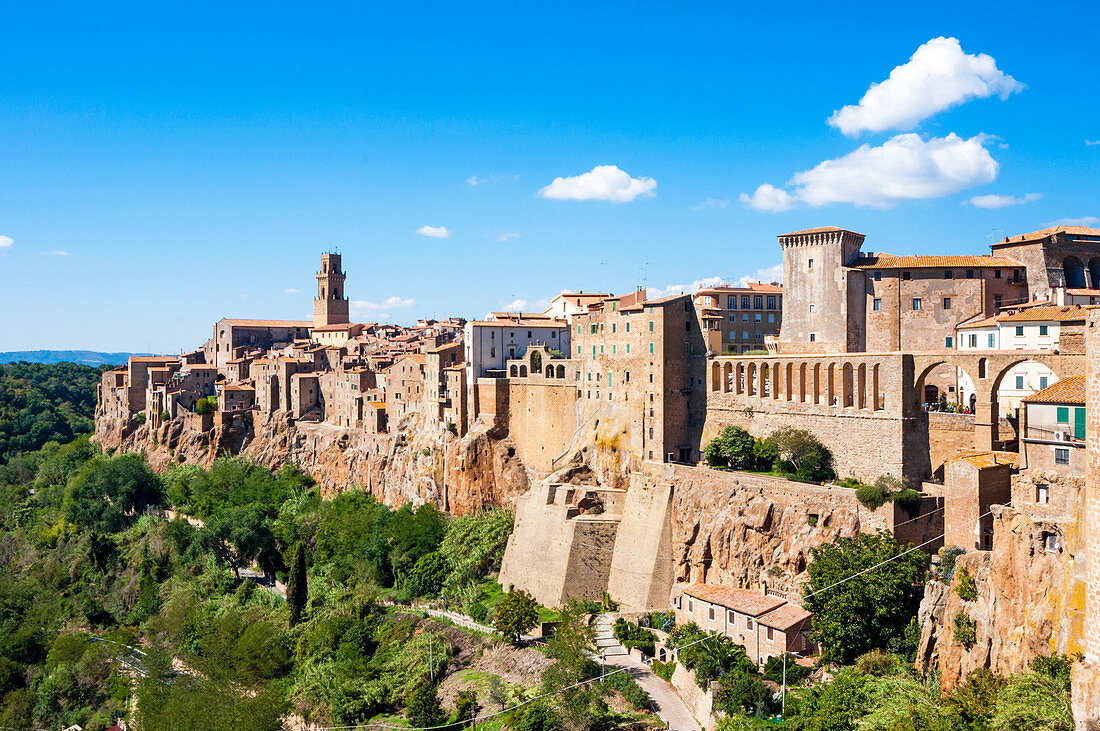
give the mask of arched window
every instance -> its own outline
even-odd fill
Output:
[[[518,373],[518,369],[516,365],[514,365],[514,364],[510,366],[509,373],[510,377],[517,377]]]
[[[1067,256],[1063,262],[1063,266],[1066,288],[1086,288],[1087,285],[1085,277],[1084,266],[1080,259],[1074,256]]]
[[[336,300],[340,299],[340,294],[338,289],[334,289],[333,292],[333,299]]]
[[[528,373],[527,366],[525,365],[521,365],[519,370],[521,371],[519,373],[520,377],[527,377]]]
[[[547,365],[545,371],[545,377],[550,378],[554,378],[554,365]]]
[[[1089,286],[1094,289],[1100,288],[1100,258],[1094,257],[1088,261],[1089,282]]]
[[[556,377],[563,379],[565,378],[565,369],[564,365],[557,365],[556,368]]]

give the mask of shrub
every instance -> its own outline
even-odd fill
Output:
[[[779,460],[787,465],[799,478],[814,481],[824,481],[835,477],[832,467],[832,454],[813,434],[807,431],[786,426],[775,431],[768,439],[775,449]]]
[[[650,703],[650,698],[647,692],[626,672],[617,672],[605,678],[605,684],[617,690],[627,702],[636,709],[640,710],[648,707]]]
[[[786,669],[786,681],[788,685],[798,685],[811,674],[812,669],[800,665],[788,658]],[[783,656],[773,656],[765,663],[763,674],[766,679],[776,683],[783,683]]]
[[[614,622],[613,633],[616,639],[627,649],[638,649],[645,654],[650,656],[654,655],[656,638],[652,632],[620,617]]]
[[[977,623],[965,611],[955,616],[953,637],[969,651],[977,641],[976,633]]]
[[[887,494],[880,486],[873,484],[864,484],[856,488],[856,496],[860,503],[872,511],[876,510],[884,504],[887,500]]]
[[[662,662],[658,660],[653,660],[651,664],[651,669],[658,677],[667,682],[670,682],[675,670],[676,665],[675,661]]]
[[[956,592],[961,599],[968,602],[973,601],[978,597],[975,579],[969,573],[965,566],[960,569],[958,582],[956,588]]]
[[[137,426],[143,425],[146,421],[146,416],[144,412],[137,412],[132,419],[133,423]]]
[[[742,428],[737,426],[728,426],[704,448],[704,458],[708,465],[715,467],[726,467],[739,470],[752,466],[754,453],[754,441],[752,436]]]
[[[907,488],[897,492],[891,493],[888,498],[899,503],[906,512],[912,517],[918,514],[921,506],[922,496],[920,492],[911,488]]]
[[[965,553],[965,550],[959,547],[953,546],[942,549],[941,554],[941,570],[943,582],[950,584],[955,568],[957,558]]]
[[[811,527],[815,527],[818,523],[818,515],[814,514],[807,514],[807,524],[811,526]]]

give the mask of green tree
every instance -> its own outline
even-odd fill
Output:
[[[792,471],[801,478],[817,481],[831,479],[835,476],[832,469],[832,454],[811,432],[786,426],[774,431],[769,439],[778,453],[780,460],[790,465]]]
[[[845,664],[871,649],[885,648],[892,638],[903,637],[907,626],[915,615],[922,595],[925,558],[923,553],[898,545],[887,532],[874,535],[863,534],[855,538],[840,538],[835,544],[824,544],[812,549],[805,605],[815,616],[812,638],[822,646],[824,661]]]
[[[498,675],[492,675],[489,680],[488,696],[489,700],[500,706],[500,710],[503,711],[507,704],[510,698],[507,685]]]
[[[408,721],[411,726],[419,728],[430,727],[440,725],[445,721],[446,717],[442,709],[435,687],[429,684],[422,684],[413,690],[407,698],[405,704]]]
[[[739,426],[728,426],[704,448],[704,458],[710,466],[723,466],[738,470],[742,470],[753,466],[754,456],[754,439],[749,433]]]
[[[528,592],[522,590],[514,590],[505,594],[496,605],[496,611],[493,621],[493,626],[505,639],[513,644],[518,644],[524,634],[535,626],[538,621],[538,605]]]
[[[306,562],[304,547],[300,541],[296,546],[293,562],[287,584],[286,599],[290,614],[290,625],[294,627],[300,620],[308,599],[308,594]]]
[[[409,574],[407,585],[409,591],[413,596],[422,597],[438,597],[449,572],[447,562],[439,551],[423,555],[417,560]]]
[[[557,659],[573,670],[580,671],[590,661],[588,653],[595,640],[595,630],[589,622],[584,606],[578,599],[572,599],[562,610],[553,635],[547,642],[547,652],[549,656]]]
[[[471,726],[473,721],[481,711],[481,707],[477,702],[477,693],[472,689],[463,689],[457,694],[455,700],[455,723],[464,726]]]
[[[852,731],[856,728],[855,723],[863,714],[866,706],[865,687],[866,677],[850,669],[845,669],[838,673],[833,681],[821,688],[810,702],[805,714],[807,721],[805,727],[807,731]]]

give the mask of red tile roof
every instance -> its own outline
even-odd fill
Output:
[[[857,233],[839,227],[831,226],[826,226],[802,230],[778,235],[784,237],[797,236],[807,234],[831,232],[848,231],[852,233]],[[861,236],[864,234],[856,234]]]
[[[1007,257],[984,255],[929,255],[901,256],[885,253],[867,253],[848,266],[853,269],[897,269],[987,267],[1024,267],[1020,262]]]
[[[1085,376],[1077,375],[1064,378],[1028,397],[1022,400],[1028,403],[1081,404],[1085,404]]]
[[[786,603],[786,600],[763,595],[749,590],[725,585],[709,585],[696,583],[685,588],[683,593],[701,600],[755,617],[770,612]]]
[[[1100,236],[1100,229],[1078,226],[1054,226],[1020,235],[1008,237],[1004,240],[993,244],[993,247],[996,247],[1019,242],[1041,240],[1057,233],[1063,233],[1070,236]]]
[[[794,604],[787,603],[757,618],[759,623],[782,631],[786,631],[812,618],[813,614],[807,610]]]
[[[1022,322],[1027,321],[1050,322],[1061,322],[1084,321],[1086,312],[1082,307],[1074,305],[1070,306],[1058,306],[1042,305],[1024,309],[1004,315],[1000,315],[998,319],[1001,322]]]
[[[220,322],[224,322],[234,326],[247,327],[299,327],[313,329],[313,321],[266,320],[254,319],[239,319],[225,318]]]
[[[1067,293],[1072,295],[1087,296],[1100,296],[1100,289],[1071,288],[1066,290]]]

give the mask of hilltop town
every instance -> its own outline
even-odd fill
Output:
[[[157,468],[240,453],[272,468],[292,462],[316,477],[325,495],[364,489],[390,505],[432,503],[455,514],[514,504],[517,518],[500,571],[500,584],[525,589],[546,606],[609,596],[626,615],[665,610],[734,639],[761,666],[777,656],[812,663],[819,650],[810,639],[814,619],[801,600],[812,547],[881,530],[925,552],[936,567],[948,553],[976,584],[976,596],[964,602],[950,583],[928,584],[922,606],[918,664],[938,671],[947,690],[977,667],[1012,674],[1050,652],[1075,656],[1073,698],[1076,718],[1100,720],[1100,334],[1100,229],[1064,226],[1008,236],[973,255],[911,255],[870,251],[863,234],[832,226],[780,234],[783,282],[722,285],[655,299],[642,288],[625,294],[562,292],[544,312],[492,312],[484,320],[422,320],[412,327],[351,322],[342,256],[322,254],[312,320],[221,319],[201,346],[177,356],[131,357],[125,366],[102,374],[95,437],[105,448],[146,453]],[[712,468],[706,447],[730,426],[762,438],[788,427],[807,433],[831,454],[833,479]],[[673,678],[702,726],[714,725],[709,703],[691,679]],[[870,507],[853,488],[885,479],[907,495]],[[962,643],[951,631],[962,617],[974,622],[975,641]]]

